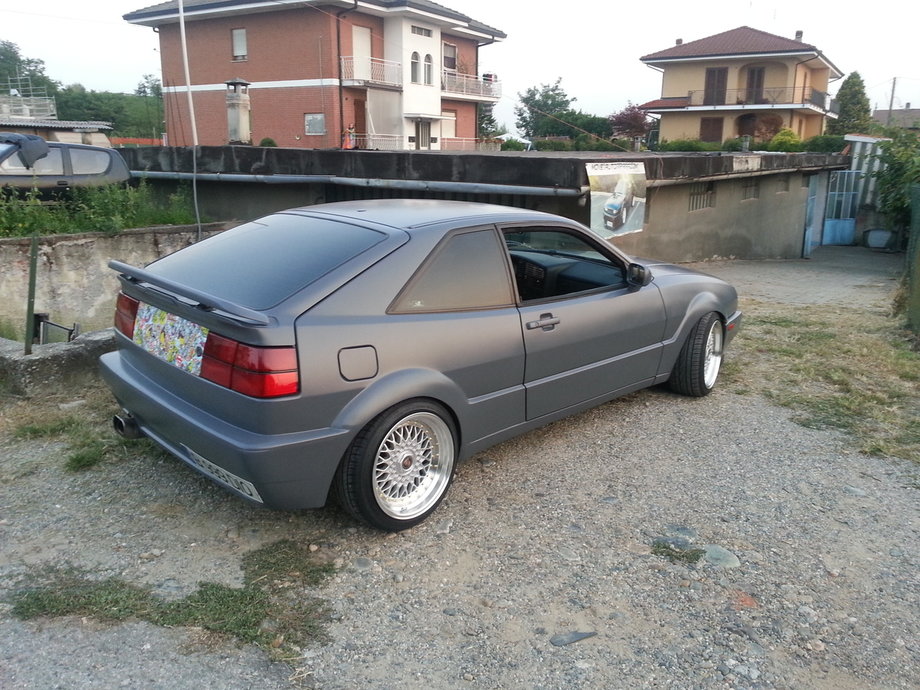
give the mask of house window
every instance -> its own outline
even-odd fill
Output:
[[[715,182],[701,182],[690,185],[689,204],[689,211],[694,211],[702,209],[715,207]]]
[[[424,83],[427,85],[433,85],[433,59],[430,54],[425,56],[424,63]]]
[[[444,70],[457,71],[457,46],[449,43],[443,43],[443,66]]]
[[[742,184],[742,200],[755,199],[759,198],[759,178],[746,178]]]
[[[724,118],[704,117],[700,121],[700,140],[704,142],[710,142],[721,143],[723,140],[723,124]]]
[[[232,61],[246,61],[248,56],[246,30],[245,28],[231,29],[232,57]]]
[[[790,191],[790,177],[787,173],[786,175],[782,175],[779,179],[778,188],[778,192],[782,193]]]
[[[420,57],[418,52],[413,52],[411,56],[410,65],[410,81],[413,83],[420,83],[419,72],[419,67]]]
[[[322,135],[326,134],[325,121],[325,115],[322,113],[309,113],[304,115],[305,131],[305,135]]]
[[[411,33],[417,35],[428,37],[432,37],[432,30],[430,29],[414,25],[411,25]]]

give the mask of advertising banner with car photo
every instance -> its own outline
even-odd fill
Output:
[[[590,184],[591,194],[591,229],[606,238],[642,231],[645,220],[646,181],[644,164],[640,162],[616,161],[586,163],[586,169]]]

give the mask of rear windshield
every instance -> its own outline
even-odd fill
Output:
[[[310,218],[293,214],[276,214],[234,228],[158,260],[147,268],[150,272],[189,287],[252,309],[268,309],[361,253],[386,239],[385,233],[333,220]]]

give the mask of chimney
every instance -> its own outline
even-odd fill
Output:
[[[677,38],[679,39],[676,39],[675,45],[679,46],[682,45],[683,41],[683,39],[681,38]]]
[[[803,38],[803,31],[801,30],[797,30],[795,34],[795,40],[799,42],[801,42]]]
[[[239,77],[225,82],[227,87],[226,98],[228,125],[228,144],[251,144],[250,119],[250,98],[248,92],[249,82]]]

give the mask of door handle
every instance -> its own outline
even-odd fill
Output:
[[[552,313],[548,313],[544,314],[541,314],[539,320],[527,322],[525,327],[530,330],[534,330],[540,328],[545,331],[549,331],[554,329],[556,325],[560,323],[560,318],[554,317]]]

